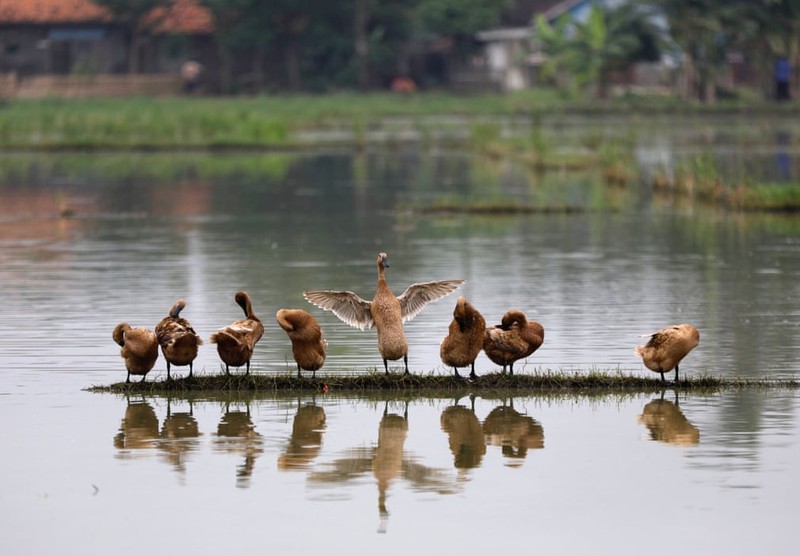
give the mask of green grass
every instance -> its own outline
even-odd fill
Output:
[[[709,106],[684,103],[672,98],[625,98],[599,103],[568,97],[556,91],[536,90],[504,95],[459,96],[434,92],[400,96],[388,93],[312,95],[289,95],[246,97],[197,97],[13,100],[0,104],[0,147],[8,149],[176,149],[199,148],[237,149],[244,148],[301,148],[309,145],[297,135],[302,131],[325,129],[351,132],[353,144],[363,141],[365,132],[378,126],[391,131],[393,125],[411,126],[424,137],[451,124],[440,122],[431,127],[430,117],[459,116],[475,122],[470,139],[484,145],[497,135],[493,121],[499,117],[523,116],[535,121],[563,116],[602,114],[623,117],[639,114],[649,117],[679,113],[689,114],[764,113],[793,114],[797,109],[796,102],[781,106],[764,102],[732,102]],[[527,140],[532,150],[542,158],[552,147],[535,131]]]
[[[748,186],[744,185],[738,187],[729,192],[726,197],[727,204],[732,208],[745,211],[788,212],[795,212],[800,211],[800,183],[761,183]]]
[[[496,390],[568,392],[585,391],[661,391],[665,387],[657,377],[629,375],[619,371],[593,371],[586,373],[578,373],[548,370],[534,374],[516,374],[489,373],[472,380],[446,375],[391,374],[375,371],[366,374],[321,376],[314,379],[306,377],[298,378],[293,374],[207,375],[160,381],[135,381],[88,388],[91,392],[126,394],[161,394],[193,392],[209,393],[220,392],[370,392],[491,391]],[[706,375],[681,378],[678,383],[668,382],[667,386],[683,390],[713,391],[734,388],[761,387],[799,388],[800,381],[792,379],[782,380],[760,379],[729,379]]]

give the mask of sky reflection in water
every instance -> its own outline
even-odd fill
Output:
[[[800,238],[795,219],[779,216],[728,215],[655,197],[635,184],[612,192],[593,176],[554,174],[538,177],[455,153],[400,150],[396,153],[322,154],[306,157],[225,155],[214,160],[235,170],[198,178],[209,159],[198,155],[173,166],[168,156],[135,154],[137,170],[115,180],[100,172],[103,156],[19,157],[27,170],[6,172],[0,190],[0,345],[5,371],[0,377],[0,434],[7,452],[0,465],[0,520],[8,553],[139,554],[145,545],[182,553],[333,552],[403,554],[419,550],[473,553],[525,548],[550,554],[603,553],[788,553],[799,483],[793,479],[800,452],[799,400],[795,391],[747,390],[676,398],[673,392],[594,398],[588,396],[442,399],[362,400],[332,394],[312,399],[201,399],[123,398],[85,393],[81,388],[124,380],[125,373],[110,331],[120,321],[153,327],[180,296],[187,300],[186,316],[204,338],[240,315],[232,294],[247,288],[267,329],[254,357],[253,372],[295,372],[288,341],[273,319],[278,307],[300,307],[317,314],[331,347],[321,374],[362,372],[379,367],[374,331],[356,331],[302,300],[303,289],[349,289],[368,299],[375,288],[375,254],[386,250],[393,260],[388,279],[397,294],[414,281],[466,278],[460,291],[492,323],[513,306],[544,323],[545,343],[517,372],[611,370],[649,375],[632,352],[641,335],[673,322],[691,322],[701,330],[701,345],[687,357],[681,373],[752,377],[798,377]],[[437,354],[455,303],[454,295],[429,306],[407,326],[411,372],[449,374]],[[581,212],[505,217],[417,216],[402,208],[443,198],[582,206]],[[207,343],[194,364],[197,373],[219,373],[220,361]],[[496,369],[482,354],[475,367],[479,375]],[[166,377],[161,358],[147,380]],[[65,202],[73,215],[58,217]],[[153,177],[164,165],[170,177]]]

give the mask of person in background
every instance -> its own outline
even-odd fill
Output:
[[[200,80],[200,75],[202,71],[202,65],[195,61],[190,60],[185,62],[181,67],[181,76],[184,94],[192,94],[197,90]]]
[[[776,60],[774,73],[776,85],[776,100],[781,101],[785,101],[790,99],[790,89],[791,67],[788,58],[784,56],[781,56]]]

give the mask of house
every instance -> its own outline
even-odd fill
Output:
[[[512,25],[480,31],[476,35],[477,40],[483,43],[483,55],[478,63],[485,66],[486,79],[493,85],[489,86],[505,92],[530,88],[538,83],[538,70],[544,58],[536,40],[535,18],[541,14],[548,22],[553,23],[562,16],[580,20],[588,16],[591,4],[602,0],[530,0],[526,2],[517,2]]]
[[[0,87],[4,89],[43,76],[56,88],[65,82],[59,76],[83,77],[84,82],[91,78],[122,83],[121,78],[114,79],[107,76],[122,76],[128,72],[129,62],[126,29],[114,21],[108,11],[89,0],[0,0],[0,74],[4,75]],[[199,59],[212,65],[215,55],[212,36],[213,20],[209,12],[193,0],[176,0],[169,9],[154,10],[149,18],[151,23],[134,49],[139,73],[167,77],[170,82],[178,79],[180,67],[187,59]],[[149,83],[156,83],[159,79],[150,79]],[[143,83],[148,81],[143,77],[139,80]]]

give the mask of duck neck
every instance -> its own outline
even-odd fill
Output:
[[[243,296],[239,301],[239,305],[243,310],[246,317],[250,319],[255,318],[255,316],[253,313],[252,302],[249,297]]]
[[[378,285],[381,286],[386,286],[385,271],[385,269],[383,265],[379,263],[378,266]]]

